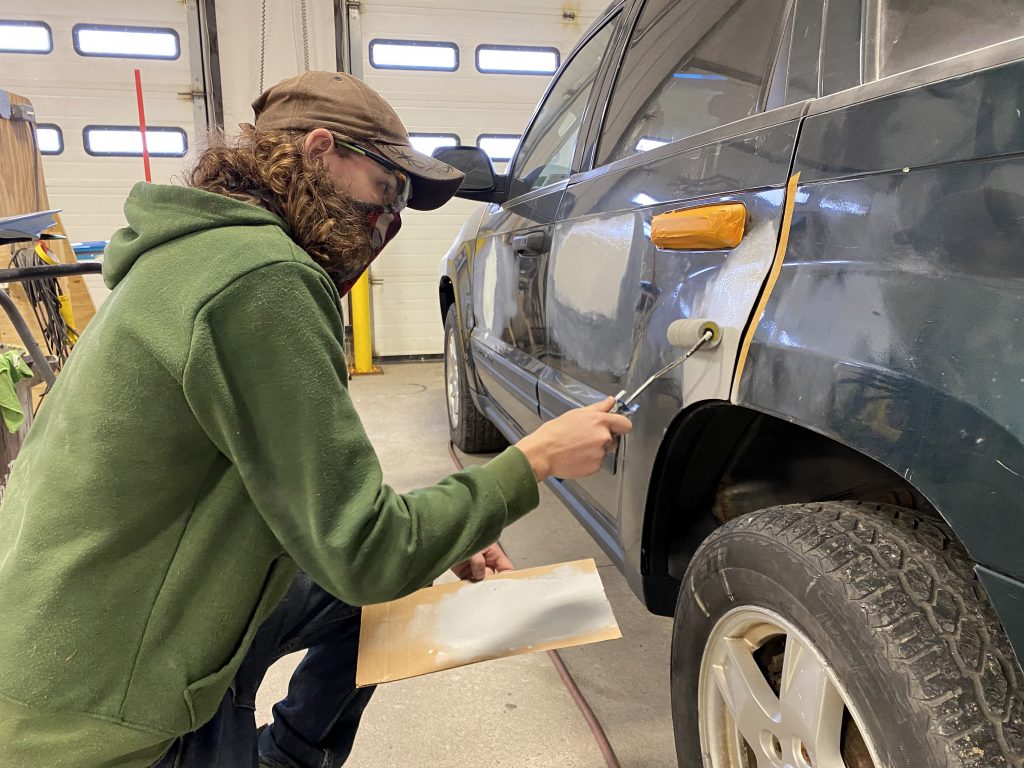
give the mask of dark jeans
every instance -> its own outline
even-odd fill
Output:
[[[331,596],[300,572],[282,602],[262,625],[216,715],[198,730],[179,738],[153,768],[334,768],[343,764],[350,753],[363,710],[373,694],[373,688],[355,689],[355,679],[361,611]],[[257,731],[255,720],[255,697],[268,668],[282,656],[304,649],[310,649],[291,677],[287,697],[273,706],[273,723]]]

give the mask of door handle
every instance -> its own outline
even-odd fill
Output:
[[[731,249],[738,246],[744,234],[746,219],[746,210],[743,203],[730,202],[673,211],[653,216],[649,238],[658,248],[664,250],[712,250]]]
[[[514,236],[511,241],[513,252],[518,256],[538,256],[545,252],[547,245],[547,239],[545,231],[536,231],[525,234]]]

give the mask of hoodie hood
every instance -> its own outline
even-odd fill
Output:
[[[221,195],[187,187],[154,184],[139,182],[132,189],[124,205],[124,211],[128,225],[114,233],[104,253],[103,276],[105,284],[112,289],[121,282],[142,254],[172,241],[201,231],[223,227],[242,226],[277,226],[288,232],[287,224],[278,216],[260,207]]]

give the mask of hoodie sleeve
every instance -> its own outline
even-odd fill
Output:
[[[235,280],[207,303],[197,315],[183,375],[184,394],[204,431],[237,469],[256,508],[285,549],[315,581],[342,600],[357,605],[387,601],[417,590],[454,564],[495,541],[502,529],[538,504],[537,484],[525,456],[513,446],[487,464],[451,475],[434,486],[400,495],[383,483],[380,465],[355,412],[346,387],[347,369],[341,341],[343,330],[336,294],[328,279],[313,267],[297,262],[283,262],[261,267]]]

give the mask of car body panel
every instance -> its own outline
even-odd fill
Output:
[[[844,87],[859,67],[844,36],[859,34],[855,16],[837,4],[800,0],[787,26],[783,77],[773,73],[765,104],[782,106],[599,168],[589,168],[615,72],[604,72],[569,180],[485,210],[471,240],[458,245],[448,268],[482,382],[476,404],[511,440],[573,407],[634,387],[683,351],[669,346],[665,332],[673,319],[706,317],[724,328],[721,347],[697,354],[641,395],[633,429],[595,477],[574,481],[548,480],[550,486],[624,573],[632,588],[651,605],[654,582],[673,579],[652,561],[650,508],[661,457],[694,413],[720,407],[748,414],[769,414],[832,441],[898,475],[945,518],[979,564],[979,574],[999,612],[1018,611],[1024,596],[1024,411],[1019,406],[1024,379],[1024,124],[1024,37],[821,97],[822,90]],[[747,234],[732,251],[674,252],[657,249],[648,238],[656,214],[720,202],[741,202],[747,207]],[[543,230],[545,250],[525,262],[514,253],[512,237]],[[1020,659],[1024,652],[1024,623],[1012,617],[1003,622]],[[823,39],[844,51],[834,62],[818,54]],[[641,5],[618,3],[628,31]],[[791,227],[782,231],[786,203],[792,206]],[[800,175],[787,202],[787,181]],[[744,416],[725,429],[742,430]]]
[[[701,400],[729,398],[737,346],[774,257],[785,187],[795,144],[799,111],[788,109],[777,114],[784,121],[767,127],[760,120],[752,132],[641,160],[569,185],[556,227],[546,282],[545,319],[551,355],[543,359],[541,409],[548,417],[623,389],[631,391],[657,370],[683,353],[667,343],[667,326],[676,319],[699,318],[716,320],[724,332],[719,348],[701,353],[654,384],[637,400],[640,410],[633,416],[634,432],[620,441],[620,456],[612,456],[598,475],[566,484],[580,503],[618,534],[624,560],[639,571],[641,559],[643,508],[655,455],[668,425],[679,411]],[[649,239],[651,220],[658,213],[720,202],[743,202],[747,209],[747,231],[741,244],[730,251],[676,252],[657,249]],[[579,274],[602,278],[580,281]]]
[[[538,367],[536,363],[538,340],[535,333],[541,322],[539,304],[539,268],[545,254],[531,255],[516,253],[512,240],[537,232],[550,245],[551,231],[565,183],[546,188],[543,192],[505,207],[491,206],[482,220],[472,266],[473,294],[481,299],[474,305],[474,326],[470,337],[472,353],[478,361],[478,375],[497,406],[527,433],[540,425],[537,401]]]
[[[539,358],[544,354],[543,313],[543,274],[554,222],[568,181],[562,180],[522,194],[505,204],[489,206],[482,220],[471,261],[473,293],[483,299],[475,307],[474,326],[469,337],[471,350],[478,360],[477,372],[485,389],[491,394],[490,402],[522,432],[533,431],[541,422],[538,395]],[[608,30],[608,38],[604,48],[589,49],[603,52],[592,75],[580,82],[588,82],[591,89],[599,88],[611,60],[615,58],[621,41],[624,1],[612,4],[587,32],[563,64],[561,71],[572,66],[574,60],[592,39]],[[583,137],[593,116],[593,106],[589,100],[584,100],[577,135]],[[542,110],[539,106],[509,167],[510,176],[518,166],[520,154]],[[580,168],[582,148],[579,141],[574,141],[570,150],[572,170]],[[555,77],[540,104],[544,104],[557,84]],[[527,237],[531,246],[525,250],[523,242]],[[520,186],[513,178],[510,184]]]
[[[737,399],[740,404],[792,419],[875,458],[913,483],[953,527],[976,561],[1019,579],[1024,578],[1022,506],[1024,499],[1024,413],[1019,404],[1024,381],[1024,268],[1021,249],[1024,234],[1024,126],[1018,112],[1024,101],[1024,63],[1013,63],[808,117],[804,122],[794,170],[801,174],[785,261],[765,313],[757,325]]]

